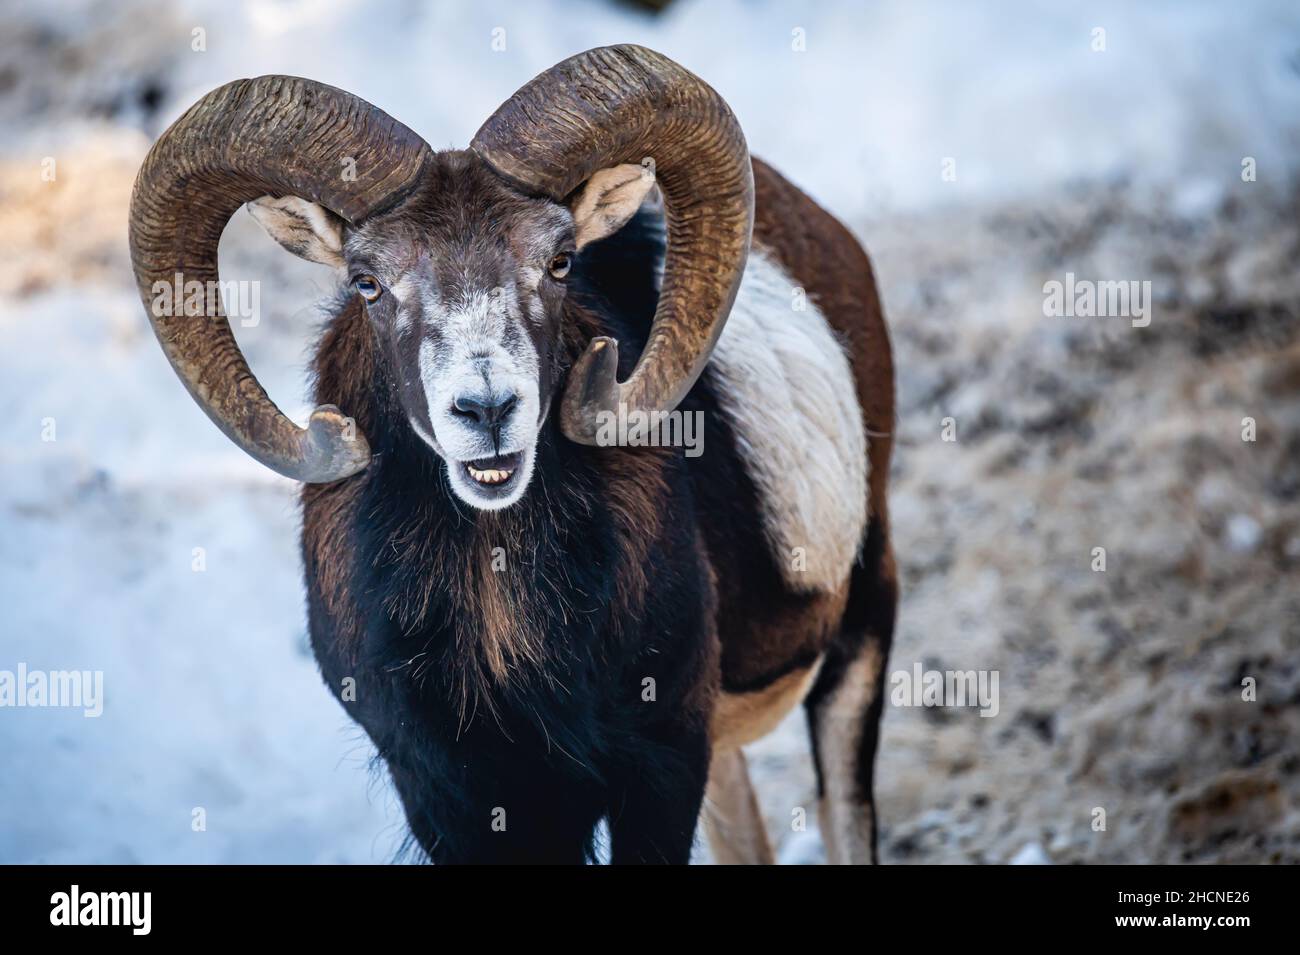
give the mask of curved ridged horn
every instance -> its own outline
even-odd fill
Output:
[[[570,440],[596,445],[601,412],[668,411],[676,407],[702,372],[733,304],[748,253],[753,221],[753,174],[746,142],[735,116],[719,95],[700,79],[663,55],[638,46],[624,45],[593,49],[564,61],[530,81],[501,106],[477,133],[470,147],[501,176],[527,191],[561,202],[594,173],[606,167],[650,159],[665,201],[669,235],[662,291],[646,347],[626,383],[617,382],[617,343],[609,338],[594,339],[572,368],[561,407],[561,426]]]
[[[304,482],[332,482],[364,469],[371,456],[366,438],[333,405],[316,408],[306,429],[295,426],[273,403],[250,370],[234,338],[217,295],[205,295],[204,315],[183,314],[184,288],[197,281],[203,289],[218,289],[217,245],[227,221],[242,204],[265,195],[294,195],[320,204],[352,223],[396,203],[414,186],[430,149],[421,138],[371,104],[335,88],[295,77],[265,76],[231,82],[204,96],[163,134],[148,154],[135,182],[130,211],[130,252],[139,290],[162,348],[191,395],[222,431],[251,456],[283,475]]]

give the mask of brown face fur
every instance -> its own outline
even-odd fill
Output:
[[[549,413],[558,375],[556,346],[565,291],[563,271],[554,267],[575,251],[574,220],[567,208],[548,200],[527,197],[507,186],[470,152],[448,152],[435,155],[415,192],[398,207],[343,232],[343,251],[348,279],[365,283],[366,311],[396,379],[397,394],[411,426],[446,462],[453,491],[468,504],[489,510],[510,505],[523,494],[531,477],[537,432]],[[469,463],[498,466],[510,477],[497,485],[475,480]]]
[[[250,204],[250,211],[282,246],[300,256],[336,268],[362,301],[410,428],[444,460],[452,489],[461,501],[482,510],[499,510],[519,501],[533,474],[537,434],[555,405],[561,362],[557,348],[568,275],[580,248],[617,230],[636,212],[655,179],[639,166],[619,166],[597,172],[565,205],[522,193],[495,174],[472,152],[450,151],[431,155],[414,188],[397,206],[352,224],[301,197],[264,197]]]

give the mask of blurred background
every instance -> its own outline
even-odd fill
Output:
[[[1300,862],[1300,215],[1300,7],[1291,2],[1019,3],[797,3],[681,0],[666,5],[592,0],[529,3],[307,2],[300,0],[0,3],[0,7],[0,432],[0,669],[103,670],[104,715],[87,720],[78,709],[0,709],[0,862],[388,862],[402,839],[402,815],[363,738],[322,686],[305,639],[295,488],[237,452],[186,396],[153,339],[132,281],[125,240],[131,181],[152,140],[203,93],[236,77],[289,72],[346,88],[391,113],[438,147],[464,146],[495,106],[541,69],[591,46],[634,41],[660,50],[706,78],[735,108],[752,147],[851,227],[873,256],[895,344],[900,402],[892,502],[904,600],[890,669],[997,669],[1001,710],[886,708],[877,790],[885,862]],[[235,331],[269,393],[300,422],[307,411],[303,373],[330,276],[281,252],[241,213],[222,240],[223,277],[260,281],[260,322]],[[782,862],[821,861],[814,812],[807,832],[791,831],[792,810],[815,806],[801,713],[750,753]],[[1066,277],[1152,282],[1152,323],[1043,316],[1043,284]],[[944,418],[954,419],[957,441],[941,441]]]

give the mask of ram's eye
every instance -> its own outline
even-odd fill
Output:
[[[554,279],[561,280],[567,276],[570,271],[572,264],[572,257],[571,253],[564,252],[556,255],[550,262],[548,268],[549,273]]]
[[[353,285],[366,302],[372,303],[378,300],[383,294],[382,286],[374,276],[368,274],[359,276],[353,280]]]

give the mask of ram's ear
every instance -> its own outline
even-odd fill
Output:
[[[597,171],[578,193],[571,206],[576,228],[576,247],[580,249],[591,242],[607,237],[617,231],[631,219],[655,184],[653,169],[643,165],[624,164]]]
[[[343,221],[341,217],[319,205],[294,196],[278,198],[266,196],[246,204],[249,212],[283,248],[302,258],[339,269],[346,267],[342,246]]]

